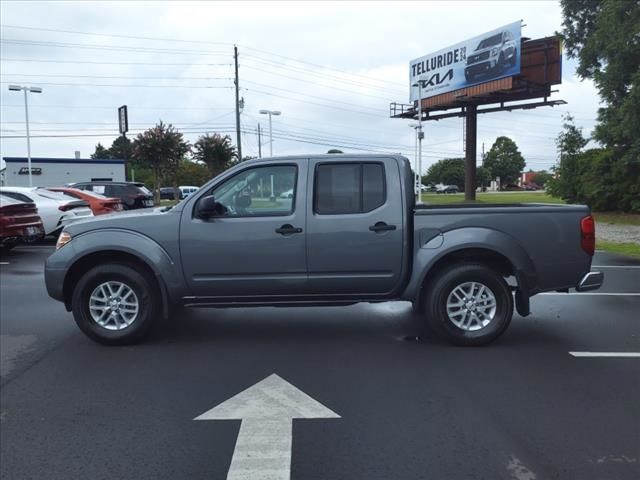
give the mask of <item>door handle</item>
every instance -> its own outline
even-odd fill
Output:
[[[389,225],[384,222],[378,222],[374,225],[369,227],[369,230],[377,233],[379,232],[396,230],[396,226],[394,225]]]
[[[288,235],[298,233],[302,233],[304,229],[297,227],[293,227],[293,226],[289,224],[285,224],[275,230],[276,233],[283,235]]]

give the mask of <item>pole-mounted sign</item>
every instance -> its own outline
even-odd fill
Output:
[[[119,127],[119,131],[121,134],[125,134],[128,130],[128,116],[127,107],[128,106],[124,105],[118,108]]]

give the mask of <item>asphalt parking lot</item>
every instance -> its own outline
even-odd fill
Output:
[[[279,465],[290,456],[291,479],[640,479],[640,356],[601,356],[602,354],[640,353],[640,262],[599,252],[593,262],[605,272],[605,287],[593,293],[544,295],[532,299],[533,314],[525,319],[515,315],[509,331],[495,343],[485,348],[456,348],[425,335],[407,303],[395,303],[334,308],[268,308],[188,311],[149,342],[135,346],[112,348],[97,345],[82,335],[63,306],[47,297],[43,281],[43,263],[53,246],[20,247],[0,258],[0,471],[2,479],[162,479],[289,478]],[[268,398],[260,388],[298,395],[297,413],[281,411],[282,421],[258,418],[253,410]],[[209,415],[211,421],[193,421],[197,417],[263,380],[257,387]],[[241,465],[231,465],[234,449],[251,449],[255,457]],[[272,422],[272,436],[251,435],[251,426],[261,421]]]

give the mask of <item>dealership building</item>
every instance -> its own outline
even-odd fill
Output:
[[[69,183],[91,181],[125,181],[125,164],[123,159],[94,159],[72,158],[31,158],[31,170],[33,186],[44,187],[63,186]],[[29,186],[29,174],[27,157],[3,157],[4,170],[0,176],[3,185],[12,186]]]

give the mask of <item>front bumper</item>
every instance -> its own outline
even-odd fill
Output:
[[[66,273],[66,269],[62,268],[57,268],[51,265],[50,256],[45,263],[44,273],[46,289],[50,297],[59,301],[64,301],[63,286]]]
[[[584,276],[576,287],[575,286],[576,291],[581,292],[599,289],[602,285],[604,281],[604,276],[602,272],[596,271],[592,271],[584,275]]]
[[[465,75],[474,75],[479,74],[486,73],[492,70],[496,64],[496,60],[489,60],[483,61],[478,63],[467,65],[465,69]]]

